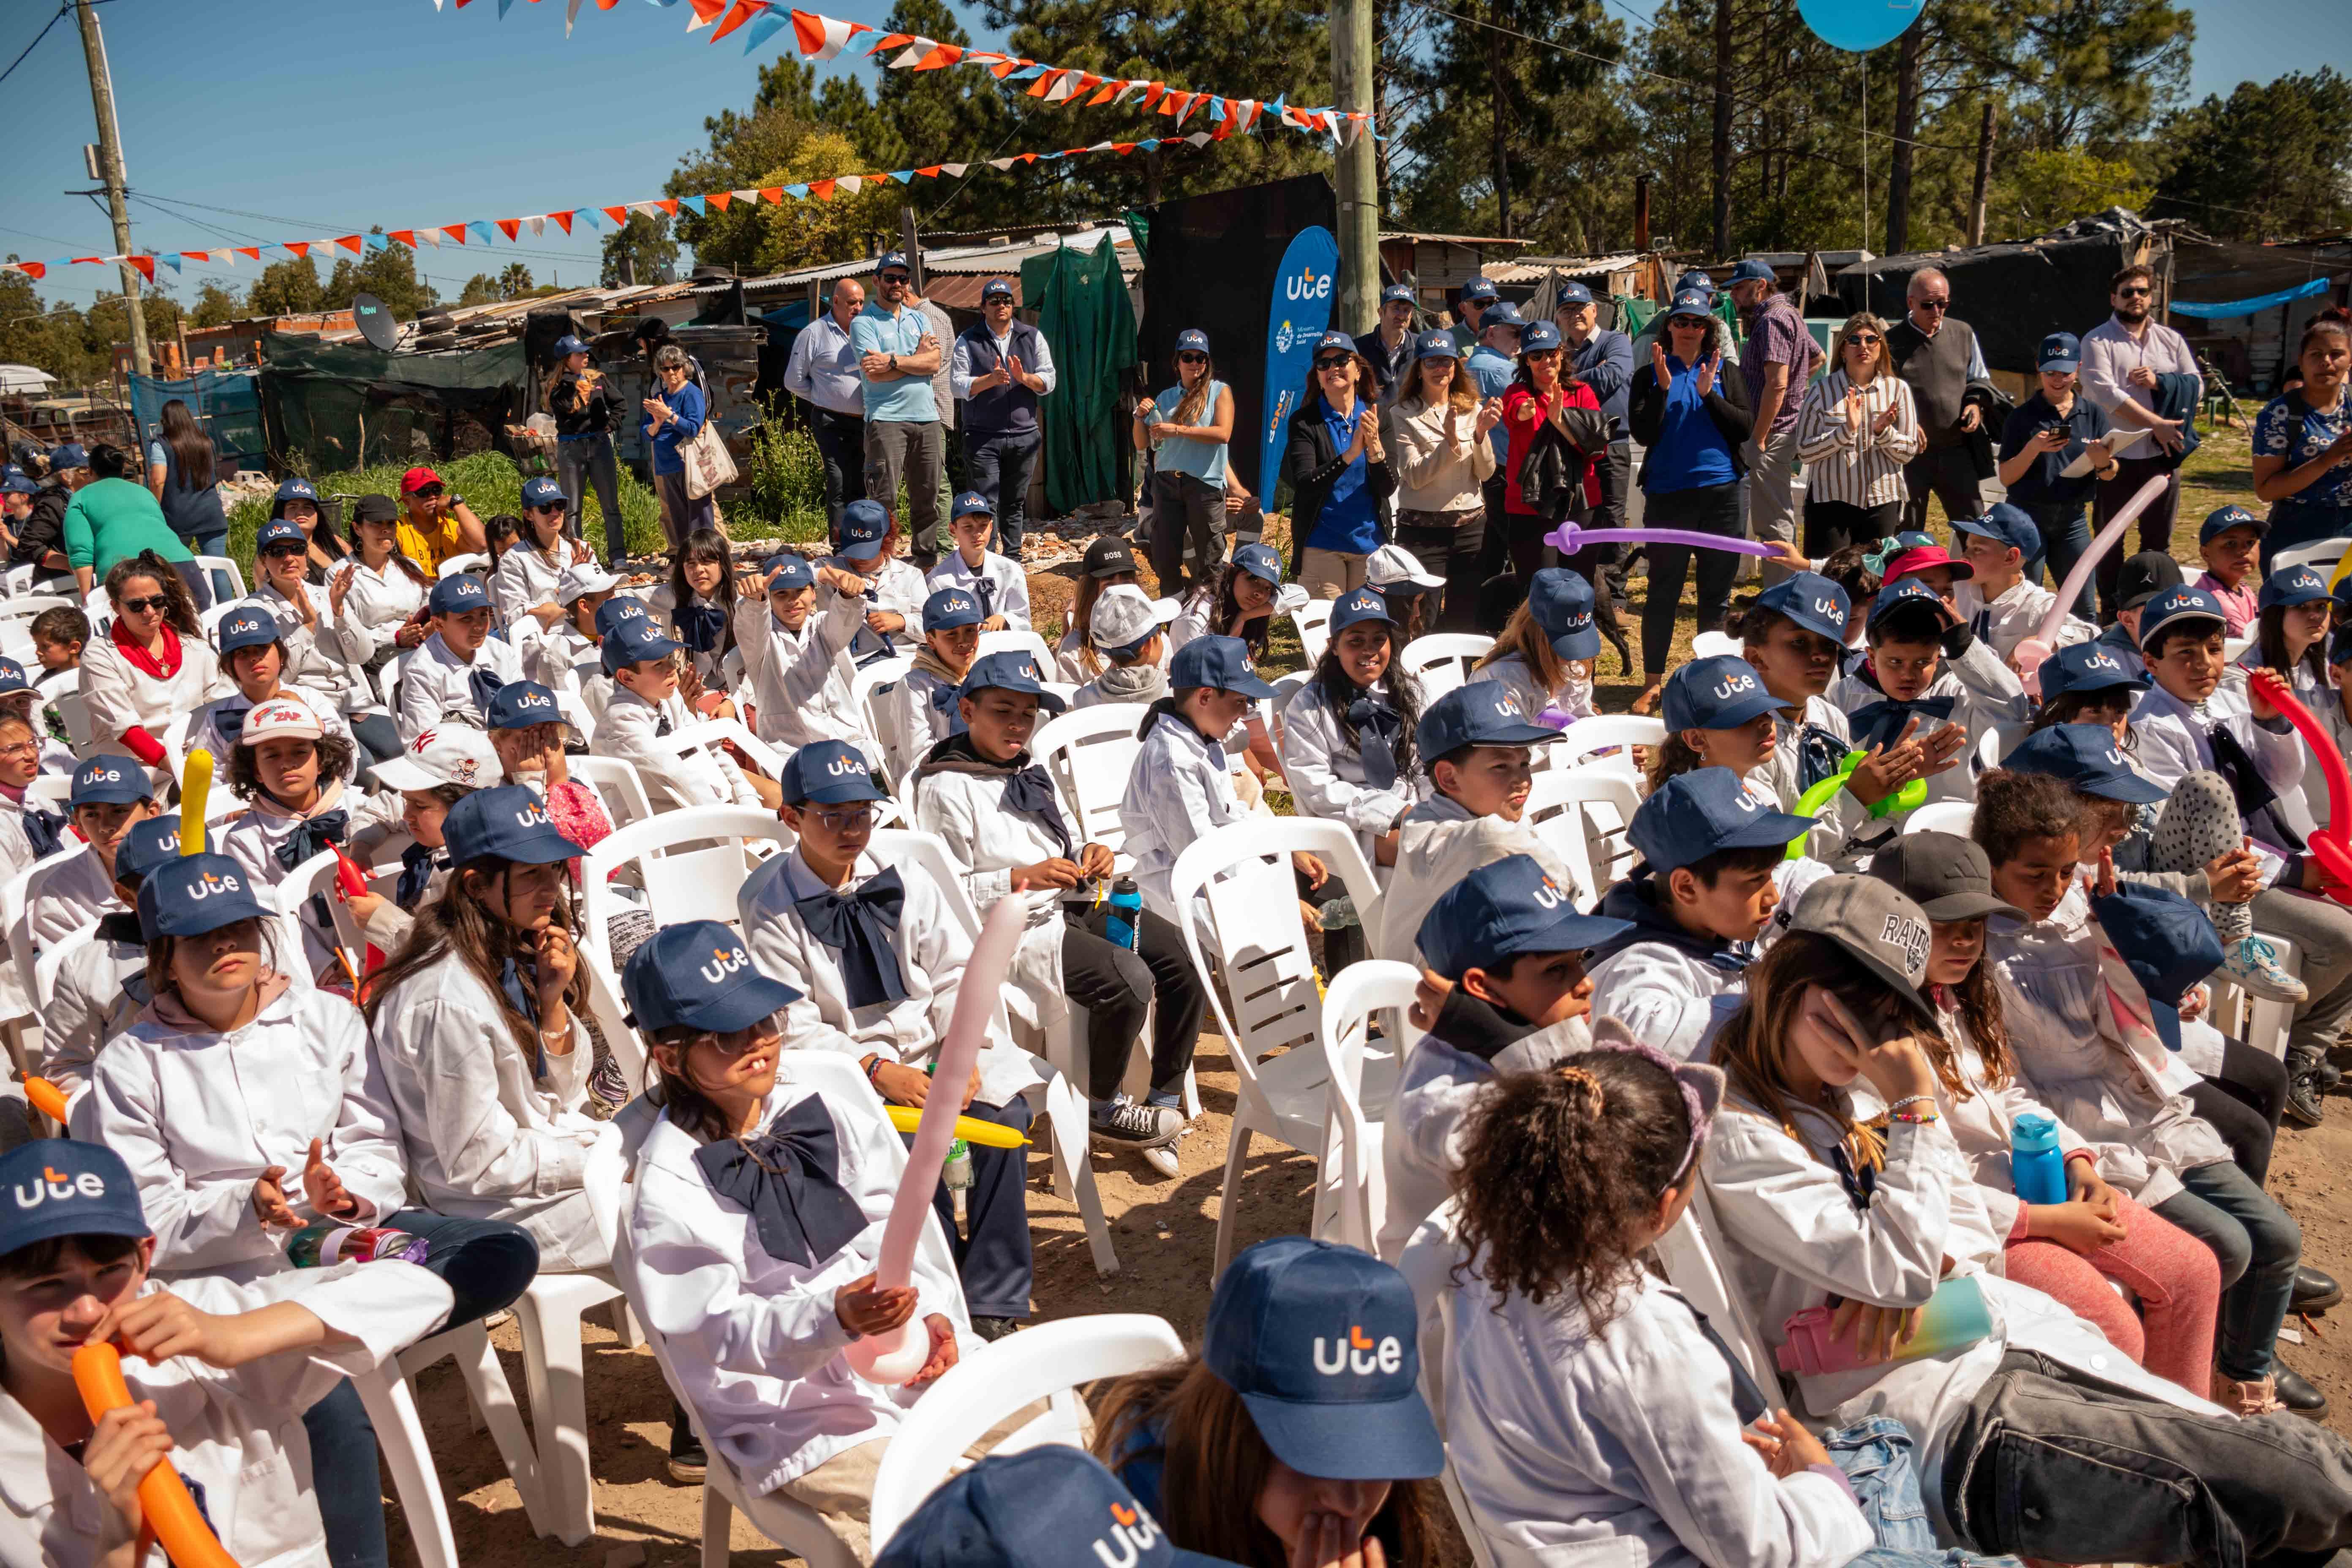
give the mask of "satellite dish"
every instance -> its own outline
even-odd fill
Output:
[[[361,293],[353,296],[352,310],[355,326],[365,341],[371,345],[386,352],[394,350],[399,341],[400,328],[389,308],[373,295]]]

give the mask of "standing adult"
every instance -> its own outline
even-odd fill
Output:
[[[1038,400],[1055,390],[1056,375],[1047,342],[1037,328],[1014,317],[1014,289],[1009,279],[994,278],[982,286],[982,321],[955,338],[950,369],[954,399],[962,402],[965,462],[971,488],[989,500],[996,521],[997,552],[1018,563],[1026,524],[1025,504],[1042,443]]]
[[[487,548],[487,531],[479,519],[460,497],[449,491],[440,476],[431,468],[419,465],[406,470],[400,485],[400,499],[404,512],[397,532],[399,552],[436,574],[444,561],[455,555],[484,552]]]
[[[1666,346],[1670,308],[1653,316],[1647,324],[1633,335],[1632,346],[1635,366],[1650,363],[1654,346]],[[1704,268],[1692,268],[1678,278],[1667,297],[1669,302],[1695,291],[1705,297],[1710,314],[1715,311],[1718,285]],[[1727,331],[1718,334],[1718,347],[1725,364],[1738,364],[1742,357],[1733,334]]]
[[[1395,487],[1381,431],[1372,372],[1345,331],[1327,331],[1316,347],[1308,384],[1289,423],[1285,471],[1293,487],[1293,575],[1313,598],[1330,600],[1366,585],[1369,557],[1381,542],[1377,503]]]
[[[1229,387],[1215,379],[1208,337],[1196,328],[1179,332],[1175,351],[1177,384],[1136,405],[1131,434],[1137,452],[1153,455],[1152,513],[1148,552],[1161,595],[1174,597],[1215,582],[1223,560],[1226,528],[1227,446],[1234,427],[1234,402]],[[1192,549],[1189,580],[1185,563],[1188,540]]]
[[[1499,298],[1496,284],[1482,275],[1471,277],[1463,286],[1458,300],[1457,323],[1451,331],[1460,351],[1466,355],[1485,341],[1487,313],[1497,304]]]
[[[1529,322],[1520,332],[1520,366],[1503,401],[1502,429],[1508,440],[1504,464],[1508,553],[1513,575],[1523,596],[1538,571],[1559,559],[1547,536],[1562,521],[1587,517],[1592,494],[1591,468],[1605,446],[1605,425],[1591,390],[1565,374],[1563,344],[1557,328],[1549,321]],[[1530,493],[1528,478],[1540,477],[1539,491]],[[1540,447],[1544,458],[1531,464]]]
[[[1895,374],[1885,345],[1887,328],[1881,319],[1865,311],[1848,318],[1833,342],[1834,366],[1803,393],[1796,435],[1800,455],[1808,467],[1808,494],[1804,508],[1801,551],[1810,559],[1821,559],[1851,543],[1872,543],[1898,531],[1905,496],[1904,466],[1918,452],[1921,438],[1909,385]]]
[[[877,267],[875,297],[855,319],[851,334],[858,354],[865,416],[866,491],[896,515],[898,489],[904,479],[912,527],[908,531],[915,564],[927,573],[940,556],[940,491],[945,473],[944,428],[930,379],[943,363],[945,347],[921,307],[910,301],[911,271],[904,253],[887,253]]]
[[[184,400],[173,398],[162,405],[159,437],[147,447],[146,486],[161,505],[167,525],[194,555],[222,557],[226,553],[227,519],[216,485],[220,476],[214,441],[197,423]],[[230,587],[226,574],[215,572],[213,584],[215,595],[226,595]]]
[[[1798,463],[1798,416],[1819,351],[1795,303],[1779,291],[1773,268],[1760,259],[1748,258],[1737,264],[1728,286],[1748,342],[1739,364],[1753,416],[1752,433],[1746,452],[1748,535],[1760,542],[1791,542],[1795,535],[1793,481]],[[1790,574],[1788,566],[1773,561],[1762,566],[1763,579],[1768,585]]]
[[[1432,630],[1451,632],[1475,629],[1480,577],[1478,568],[1485,531],[1483,484],[1496,472],[1496,459],[1488,435],[1501,420],[1500,401],[1480,397],[1447,332],[1433,330],[1416,339],[1413,378],[1385,408],[1382,427],[1397,484],[1395,541],[1444,584],[1444,599]]]
[[[691,381],[688,356],[675,343],[665,343],[655,354],[654,366],[660,384],[656,395],[643,399],[642,426],[652,453],[651,466],[668,547],[674,555],[682,551],[687,537],[696,530],[717,527],[712,497],[694,498],[689,492],[681,448],[698,434],[709,414],[703,390]]]
[[[824,311],[795,338],[784,375],[786,389],[811,405],[810,425],[824,461],[826,512],[830,530],[838,532],[842,506],[865,497],[865,394],[858,353],[853,340],[853,325],[866,301],[864,287],[856,279],[835,279]]]
[[[1411,374],[1418,363],[1417,341],[1411,329],[1415,302],[1412,289],[1403,284],[1391,284],[1382,290],[1376,327],[1355,339],[1356,349],[1372,368],[1382,406],[1391,403],[1411,384]]]
[[[47,475],[27,475],[39,482],[25,521],[16,528],[16,542],[7,558],[10,565],[31,564],[44,570],[62,572],[69,569],[63,544],[63,520],[75,490],[90,479],[86,451],[79,443],[65,442],[47,454]]]
[[[1923,449],[1906,468],[1906,501],[1904,522],[1906,530],[1924,530],[1930,493],[1942,500],[1948,519],[1981,515],[1979,479],[1968,439],[1981,428],[1982,410],[1969,395],[1970,384],[1984,383],[1987,374],[1976,336],[1967,323],[1950,318],[1950,285],[1943,271],[1929,267],[1913,273],[1906,288],[1906,317],[1889,331],[1887,345],[1899,375],[1911,386],[1924,439]]]
[[[2272,505],[2269,531],[2263,543],[2263,564],[2265,574],[2278,552],[2326,539],[2352,536],[2352,401],[2347,398],[2347,374],[2352,374],[2352,338],[2340,316],[2320,316],[2305,327],[2296,356],[2304,384],[2270,401],[2255,419],[2252,446],[2252,468],[2257,497]]]
[[[2074,334],[2055,331],[2044,337],[2037,353],[2040,386],[2004,423],[1999,447],[1999,474],[2010,501],[2032,518],[2043,546],[2040,554],[2025,563],[2027,579],[2038,582],[2043,563],[2061,584],[2090,543],[2094,532],[2084,510],[2100,475],[2113,472],[2117,465],[2106,442],[2110,428],[2105,409],[2082,393],[2078,381],[2083,349]],[[2118,559],[2111,572],[2102,563],[2100,595],[2114,615],[2123,562]],[[2086,584],[2067,611],[2087,621],[2093,616],[2092,589]],[[2089,461],[2084,471],[2071,477],[2064,471],[2087,454]]]
[[[1517,376],[1522,321],[1515,305],[1497,301],[1481,314],[1482,331],[1465,363],[1480,400],[1501,399]],[[1495,471],[1481,485],[1486,524],[1479,555],[1478,574],[1482,583],[1504,574],[1508,562],[1506,476],[1507,433],[1498,425],[1487,437],[1496,455]],[[1500,623],[1481,629],[1499,634]],[[1519,595],[1524,597],[1525,584],[1519,585]]]
[[[1627,393],[1635,362],[1631,340],[1623,331],[1600,328],[1598,305],[1586,284],[1571,280],[1559,287],[1553,317],[1560,331],[1569,374],[1591,391],[1609,426],[1608,452],[1594,464],[1600,499],[1591,525],[1596,529],[1624,526],[1626,500],[1632,482],[1631,440],[1627,422]],[[1632,667],[1618,608],[1625,595],[1622,545],[1589,543],[1561,563],[1591,583],[1595,595],[1595,621],[1602,636],[1615,647],[1628,675]]]
[[[549,411],[556,423],[558,481],[565,495],[569,513],[584,531],[583,506],[587,489],[593,485],[604,521],[608,561],[617,563],[626,556],[625,526],[620,508],[616,462],[612,432],[625,405],[616,387],[592,365],[589,345],[575,335],[564,334],[553,347],[557,366],[545,389]]]
[[[2115,478],[2099,481],[2095,495],[2092,529],[2102,527],[2153,477],[2167,479],[2165,492],[2138,515],[2137,529],[2141,552],[2169,549],[2177,513],[2180,465],[2197,443],[2193,420],[2202,396],[2202,377],[2193,353],[2180,333],[2153,320],[2154,279],[2149,268],[2134,264],[2116,272],[2110,285],[2111,317],[2083,336],[2080,374],[2084,392],[2102,407],[2118,437],[2133,428],[2149,432],[2116,459]],[[2103,600],[2113,603],[2113,585],[2124,552],[2119,545],[2102,559],[2098,569]]]
[[[172,531],[159,503],[147,489],[129,477],[134,467],[132,454],[103,443],[91,451],[89,463],[94,479],[76,490],[63,520],[64,548],[80,592],[86,597],[120,561],[149,552],[166,563],[186,582],[197,610],[210,608],[214,597],[209,583],[194,563],[193,554]]]

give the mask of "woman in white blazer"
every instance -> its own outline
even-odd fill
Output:
[[[192,599],[177,573],[150,552],[118,562],[105,576],[113,619],[107,633],[85,643],[80,662],[80,686],[93,734],[87,754],[132,755],[149,768],[166,765],[161,736],[175,715],[188,713],[230,689],[204,638]]]

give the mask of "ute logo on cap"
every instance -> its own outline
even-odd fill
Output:
[[[1389,1335],[1374,1342],[1359,1325],[1351,1325],[1348,1336],[1332,1341],[1333,1353],[1327,1362],[1324,1337],[1318,1335],[1313,1342],[1313,1361],[1318,1373],[1336,1377],[1351,1372],[1357,1376],[1368,1376],[1376,1372],[1394,1374],[1402,1366],[1402,1344],[1396,1336]]]
[[[713,963],[700,966],[697,973],[714,985],[721,983],[728,974],[737,972],[747,966],[750,961],[747,953],[739,946],[734,948],[713,948]]]
[[[1756,689],[1757,682],[1753,676],[1735,674],[1728,677],[1713,689],[1713,695],[1719,700],[1727,700],[1737,694]]]
[[[1163,1534],[1153,1517],[1144,1509],[1114,1502],[1108,1506],[1112,1522],[1107,1534],[1097,1538],[1092,1544],[1095,1554],[1105,1568],[1132,1568],[1144,1554],[1160,1542]]]
[[[186,895],[191,901],[198,901],[215,896],[242,891],[243,884],[235,874],[215,875],[207,872],[202,874],[199,882],[186,889]]]
[[[550,825],[550,818],[543,809],[536,805],[531,805],[515,813],[514,819],[520,826],[530,828]]]
[[[1906,954],[1906,973],[1924,969],[1928,958],[1932,939],[1931,930],[1927,924],[1900,914],[1889,914],[1885,919],[1880,940],[1885,943]]]
[[[1558,909],[1567,901],[1567,897],[1547,873],[1532,894],[1535,902],[1540,907],[1547,910]]]
[[[2112,767],[2119,771],[2126,769],[2126,763],[2116,747],[2108,746],[2104,754],[2104,760]]]
[[[102,1198],[107,1192],[103,1179],[92,1172],[68,1175],[44,1165],[41,1179],[14,1186],[12,1194],[16,1207],[20,1213],[32,1210],[49,1201],[67,1201],[77,1196],[91,1199]]]
[[[1811,600],[1811,607],[1815,613],[1836,625],[1843,626],[1846,618],[1845,613],[1833,599],[1816,597]]]
[[[549,698],[536,693],[525,692],[520,694],[516,700],[516,707],[522,709],[546,709],[553,706]]]
[[[2084,664],[2085,670],[2103,670],[2120,671],[2122,668],[2119,661],[2110,655],[2104,653],[2097,653],[2086,658]]]
[[[868,776],[869,769],[862,760],[856,757],[845,757],[833,760],[827,763],[827,773],[834,777],[856,776]]]

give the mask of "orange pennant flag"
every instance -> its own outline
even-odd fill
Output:
[[[629,220],[630,213],[627,205],[609,205],[601,209],[613,222],[617,226],[625,226]]]
[[[879,38],[868,52],[873,55],[913,42],[916,35],[902,33],[892,33]]]
[[[811,182],[809,188],[821,201],[830,201],[834,193],[835,183],[833,179],[828,178]]]
[[[511,242],[516,241],[522,220],[519,218],[509,219],[494,220],[495,225],[506,237]]]
[[[363,246],[362,236],[355,234],[343,237],[337,237],[335,244],[354,255],[362,254]]]
[[[1163,82],[1154,81],[1148,84],[1145,89],[1140,107],[1147,112],[1152,110],[1168,89]]]
[[[678,201],[675,198],[664,198],[655,203],[668,216],[675,216],[678,210]]]
[[[1024,59],[1012,59],[1008,58],[1002,63],[989,68],[992,75],[1002,80],[1007,79],[1015,72],[1035,62]]]
[[[764,0],[736,0],[732,10],[712,34],[709,41],[713,43],[724,37],[767,7]]]
[[[761,198],[772,205],[780,205],[783,197],[783,188],[781,186],[761,187],[759,193]]]
[[[453,239],[460,245],[467,244],[466,225],[443,226],[440,231],[444,236]]]
[[[1087,102],[1089,107],[1101,105],[1114,97],[1120,89],[1121,84],[1117,81],[1108,81],[1099,88]]]
[[[252,260],[257,261],[259,257],[259,247],[235,247],[237,253],[242,255]]]
[[[958,46],[940,44],[936,46],[913,66],[913,69],[919,71],[937,69],[957,63],[963,58],[964,49]]]
[[[572,221],[573,215],[573,210],[567,209],[560,212],[551,212],[546,216],[557,224],[565,235],[569,236],[572,232]]]
[[[698,20],[688,30],[710,24],[726,9],[727,0],[689,0]]]
[[[298,258],[307,258],[307,253],[310,247],[309,242],[287,242],[284,247]]]
[[[414,230],[409,229],[388,231],[387,238],[414,249],[417,244]]]
[[[728,210],[729,205],[732,199],[731,192],[714,192],[707,195],[704,199],[709,205],[722,213]]]
[[[936,164],[918,168],[913,172],[925,177],[937,178],[940,174],[944,165]]]
[[[124,258],[146,279],[152,283],[154,279],[154,259],[152,256],[133,255]]]

